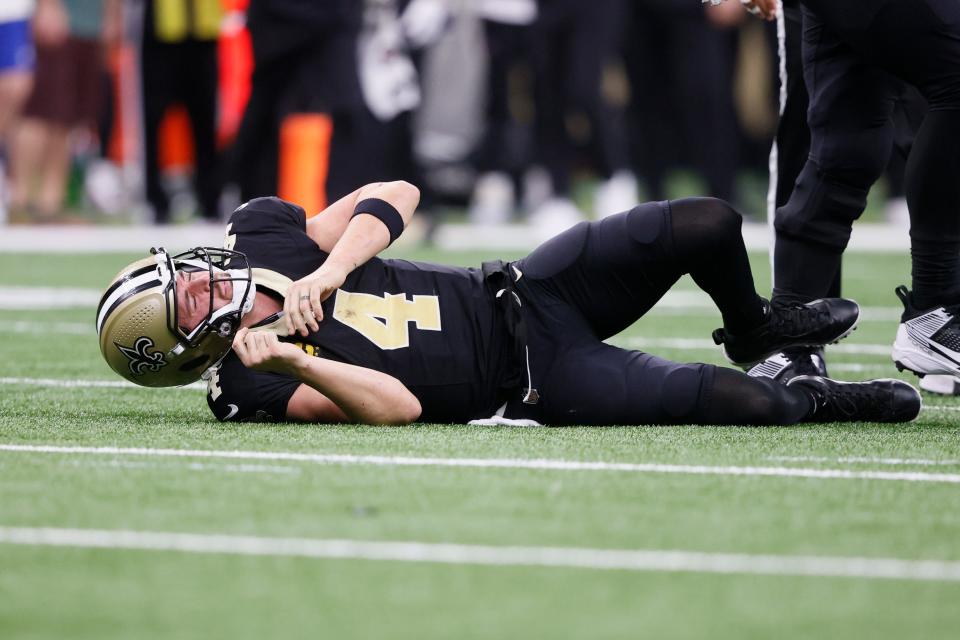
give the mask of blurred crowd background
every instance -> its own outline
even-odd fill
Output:
[[[751,18],[736,1],[710,7],[691,0],[1,0],[0,11],[0,220],[10,224],[163,224],[221,220],[243,200],[272,193],[299,203],[311,214],[366,182],[404,178],[422,187],[422,213],[430,223],[451,218],[481,224],[524,222],[550,229],[629,208],[641,200],[697,195],[714,195],[734,203],[747,217],[765,218],[769,152],[776,125],[779,99],[776,25]],[[898,217],[900,169],[891,167],[872,215]]]

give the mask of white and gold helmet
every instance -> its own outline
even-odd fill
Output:
[[[198,380],[207,369],[219,362],[230,349],[234,335],[240,327],[241,316],[252,307],[255,290],[248,261],[242,253],[223,249],[200,247],[172,256],[163,249],[151,249],[152,256],[130,264],[114,277],[101,298],[97,312],[96,324],[101,352],[111,368],[124,378],[139,385],[151,387],[181,386]],[[210,306],[203,320],[188,332],[179,327],[176,304],[178,271],[206,272],[210,280]],[[232,300],[220,308],[214,308],[213,281],[232,281]]]

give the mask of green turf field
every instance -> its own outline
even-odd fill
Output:
[[[489,428],[443,425],[397,427],[219,424],[208,414],[202,389],[153,391],[121,386],[98,356],[91,306],[53,310],[41,300],[32,312],[0,305],[0,638],[38,638],[921,638],[957,637],[960,616],[960,402],[927,396],[921,418],[908,426],[808,425],[792,428],[639,427],[587,428]],[[895,375],[888,354],[898,312],[892,286],[908,281],[909,265],[904,255],[852,254],[845,265],[845,290],[865,308],[859,331],[828,355],[836,377],[855,379]],[[721,362],[708,333],[718,325],[718,313],[686,282],[659,309],[615,341],[681,360]],[[81,293],[100,288],[130,256],[0,256],[0,301],[16,287],[68,287]],[[427,252],[411,256],[473,264],[492,255],[443,255]],[[756,255],[758,287],[768,291],[766,256]]]

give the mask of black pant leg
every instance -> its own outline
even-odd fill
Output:
[[[169,218],[169,199],[162,184],[159,160],[159,130],[163,117],[171,103],[176,91],[176,80],[175,71],[169,60],[168,47],[146,38],[141,51],[141,82],[143,127],[145,195],[154,212],[156,223],[166,223]]]
[[[762,302],[756,293],[741,233],[742,217],[726,203],[709,197],[670,202],[648,203],[596,222],[582,223],[548,241],[516,264],[527,280],[536,282],[582,314],[594,335],[602,339],[615,335],[632,324],[649,310],[682,275],[689,273],[717,304],[724,318],[724,326],[735,333],[755,327],[763,318]]]
[[[542,370],[533,372],[533,381],[539,391],[539,403],[530,407],[515,399],[507,408],[507,415],[514,417],[532,417],[547,424],[642,425],[678,424],[751,425],[791,425],[802,421],[812,410],[811,398],[797,387],[788,387],[768,379],[753,378],[740,371],[704,364],[680,364],[647,353],[623,349],[600,342],[582,343],[565,346],[549,341],[542,346],[555,350],[533,349],[532,360],[545,365]],[[553,315],[551,333],[562,331],[568,324],[559,322],[564,317],[562,312]]]
[[[955,178],[960,172],[960,147],[955,143],[960,135],[960,4],[954,0],[865,0],[852,6],[826,0],[804,0],[806,5],[834,28],[866,60],[917,87],[928,102],[929,111],[916,137],[906,168],[905,188],[911,219],[911,230],[914,303],[920,308],[960,302],[960,182]]]
[[[892,148],[893,132],[891,116],[894,103],[903,86],[901,81],[882,70],[866,63],[832,28],[807,10],[804,14],[803,53],[804,77],[809,96],[808,121],[811,139],[809,156],[797,179],[789,201],[777,210],[774,222],[776,233],[774,269],[774,296],[780,300],[804,302],[827,295],[838,277],[842,253],[846,247],[853,222],[862,214],[870,188],[883,171]]]
[[[216,138],[218,78],[217,43],[212,42],[191,42],[184,45],[183,50],[186,55],[180,71],[184,75],[183,100],[191,121],[196,161],[195,165],[194,184],[202,215],[209,219],[217,219],[220,190],[220,170]]]

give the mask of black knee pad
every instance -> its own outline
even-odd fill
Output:
[[[742,217],[740,213],[724,200],[716,198],[702,197],[681,199],[670,202],[671,222],[677,250],[693,255],[709,255],[717,251],[724,251],[733,244],[741,241]]]
[[[667,416],[678,419],[689,419],[700,412],[701,392],[707,369],[704,365],[692,365],[676,365],[663,379],[660,392],[660,403]]]
[[[542,279],[554,276],[570,266],[579,258],[585,246],[590,222],[582,222],[563,232],[541,245],[529,255],[518,262],[518,268],[527,276],[532,279]]]
[[[607,219],[612,224],[618,222],[617,217],[622,215],[626,232],[631,239],[640,244],[647,245],[656,243],[662,239],[667,222],[659,203],[645,203],[617,216],[613,216]]]

